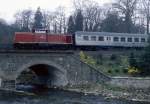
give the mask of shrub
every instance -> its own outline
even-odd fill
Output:
[[[103,63],[103,58],[102,54],[99,54],[97,57],[97,63],[98,65],[102,65]]]
[[[135,67],[129,67],[128,70],[128,74],[133,75],[133,76],[136,75],[140,73],[139,71],[140,70]]]
[[[144,50],[144,54],[142,55],[141,56],[139,61],[140,63],[139,62],[138,66],[140,70],[140,75],[145,76],[150,76],[150,37],[148,43],[149,44]]]
[[[128,71],[128,69],[123,69],[123,73],[127,73]]]
[[[115,64],[111,62],[107,64],[109,65],[107,66],[113,66]]]
[[[108,70],[107,72],[111,74],[112,72],[112,70]]]
[[[96,62],[92,57],[88,56],[86,62],[91,65],[96,65]]]
[[[98,55],[98,59],[103,60],[103,56],[104,55],[100,54]]]
[[[115,72],[118,73],[119,73],[119,69],[115,69]]]
[[[80,51],[79,56],[80,54],[80,59],[83,61],[87,59],[89,57],[82,51]]]
[[[95,66],[96,64],[96,62],[92,57],[88,56],[85,54],[84,53],[82,50],[80,53],[80,59],[84,62],[90,65]]]
[[[131,67],[137,67],[137,61],[134,54],[135,53],[131,53],[129,59],[129,63]]]
[[[117,58],[118,57],[114,54],[113,53],[110,57],[110,60],[116,60]]]
[[[96,64],[101,65],[103,64],[102,60],[97,60]]]

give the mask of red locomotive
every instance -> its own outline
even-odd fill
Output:
[[[53,48],[56,49],[67,49],[71,47],[73,43],[72,35],[68,34],[52,34],[48,33],[48,31],[44,29],[36,29],[38,30],[34,30],[33,32],[17,32],[15,33],[14,42],[14,47],[17,48],[26,48],[24,49],[31,48],[38,48],[42,47],[46,48],[45,47],[53,49]]]

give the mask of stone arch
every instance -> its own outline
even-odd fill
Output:
[[[49,73],[50,73],[54,76],[53,79],[53,81],[52,79],[50,83],[49,81],[47,82],[48,86],[52,86],[50,85],[54,86],[58,86],[58,87],[67,85],[68,83],[67,75],[67,71],[59,65],[56,64],[48,60],[37,60],[39,61],[35,61],[29,62],[28,63],[21,65],[23,66],[18,67],[16,79],[17,79],[17,78],[21,73],[21,72],[25,71],[28,67],[29,68],[33,67],[37,65],[41,65],[50,66],[48,67],[52,69],[49,69]]]

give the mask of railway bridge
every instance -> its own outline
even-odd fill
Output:
[[[75,52],[71,51],[45,51],[40,50],[36,51],[35,50],[29,51],[21,50],[15,51],[17,50],[1,50],[0,53],[0,84],[1,88],[11,89],[15,89],[18,77],[20,76],[23,71],[30,70],[36,74],[39,78],[43,77],[43,78],[40,83],[44,83],[48,86],[55,86],[59,87],[68,85],[69,84],[73,85],[89,83],[93,83],[109,81],[111,79],[99,71],[98,71],[92,67],[81,61],[75,56],[77,56]]]

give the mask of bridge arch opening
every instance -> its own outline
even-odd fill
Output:
[[[49,88],[60,87],[66,85],[67,85],[67,81],[66,74],[65,70],[61,70],[51,65],[47,64],[43,64],[39,63],[41,64],[34,64],[30,65],[20,72],[19,76],[16,79],[16,85],[31,85],[35,87],[35,86],[39,88]]]

